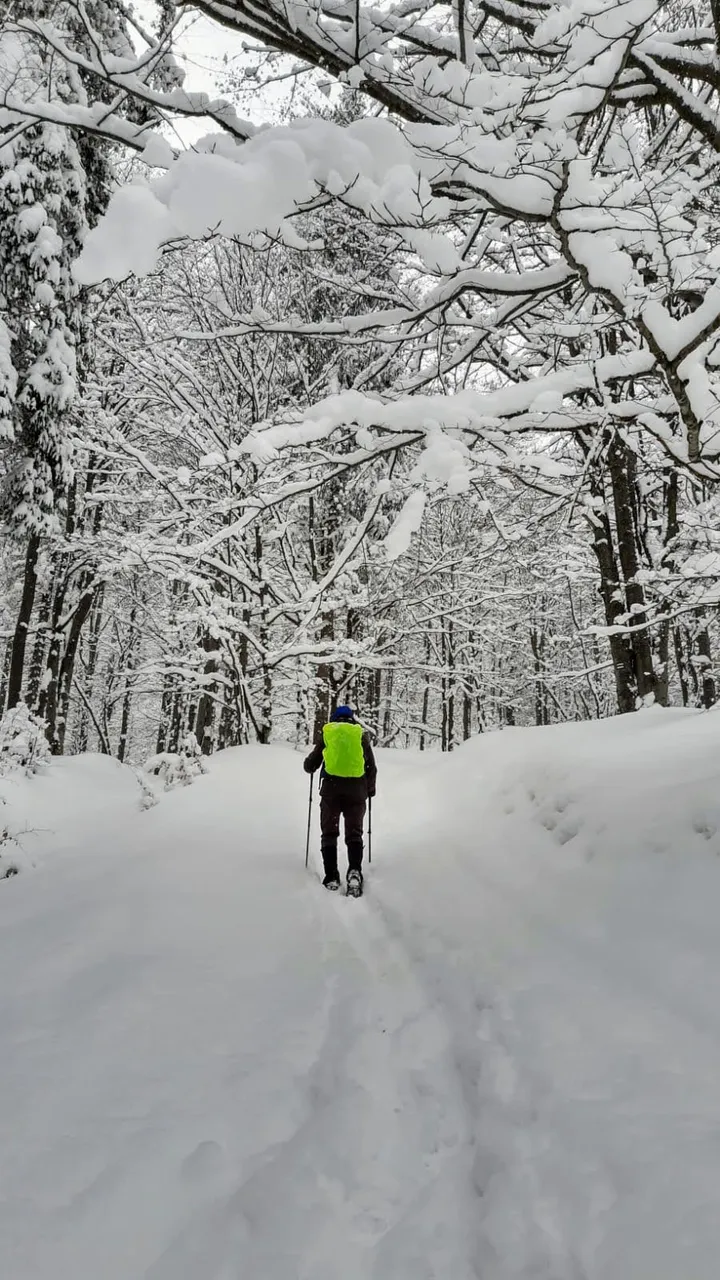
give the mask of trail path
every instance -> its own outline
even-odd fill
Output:
[[[16,1280],[485,1280],[712,1280],[720,1243],[716,1198],[720,1165],[720,1002],[715,974],[698,992],[691,981],[710,939],[710,911],[691,955],[681,877],[667,864],[657,870],[678,906],[677,916],[649,902],[640,878],[635,898],[592,863],[580,869],[560,844],[549,876],[526,840],[530,828],[514,797],[487,817],[474,849],[466,836],[443,845],[431,758],[388,753],[382,777],[393,808],[377,799],[375,860],[363,901],[328,895],[302,865],[303,791],[297,754],[251,751],[221,755],[209,776],[145,814],[110,822],[101,856],[98,827],[56,865],[18,879],[0,899],[0,1014],[3,1084],[0,1099],[0,1274]],[[688,967],[683,979],[663,955],[669,945]],[[282,809],[276,801],[283,769],[292,800]],[[718,890],[717,866],[707,864],[707,896]],[[642,921],[645,933],[634,955],[631,943]]]

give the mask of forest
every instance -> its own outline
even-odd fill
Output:
[[[717,1280],[720,1236],[720,766],[720,0],[0,0],[0,1280]]]
[[[192,9],[247,41],[218,98],[185,89],[177,50],[192,11],[169,0],[137,7],[108,0],[3,0],[0,13],[0,493],[3,519],[0,674],[5,733],[42,729],[53,755],[91,751],[138,763],[154,757],[197,757],[236,744],[309,741],[338,700],[356,706],[378,745],[448,750],[484,730],[608,717],[653,704],[711,708],[718,693],[720,551],[720,1],[667,0],[391,0],[380,6],[353,0],[197,0]],[[269,102],[275,123],[243,118]],[[178,123],[197,126],[186,144]]]

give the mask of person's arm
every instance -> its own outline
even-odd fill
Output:
[[[317,742],[313,747],[311,751],[304,760],[303,767],[306,773],[311,774],[315,772],[323,763],[323,742]]]
[[[368,796],[373,797],[376,792],[377,768],[376,762],[368,734],[364,732],[362,740],[365,766],[365,774],[367,782]]]

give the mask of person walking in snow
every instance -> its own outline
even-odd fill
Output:
[[[363,826],[367,800],[375,795],[377,768],[369,737],[358,722],[350,706],[340,705],[332,712],[329,722],[324,725],[320,738],[304,761],[304,770],[311,775],[321,767],[320,792],[321,851],[325,873],[323,883],[330,890],[340,889],[338,866],[338,844],[340,817],[344,818],[344,833],[348,857],[347,888],[349,895],[358,896],[362,893]]]

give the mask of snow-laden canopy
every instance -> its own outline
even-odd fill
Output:
[[[334,3],[253,5],[205,0],[198,6],[213,18],[354,87],[391,114],[343,125],[315,118],[261,130],[240,120],[229,106],[173,87],[154,88],[149,73],[166,54],[159,47],[136,59],[103,53],[100,41],[84,52],[48,21],[21,20],[14,29],[44,41],[73,66],[92,73],[156,111],[210,115],[225,131],[205,138],[193,151],[174,156],[159,135],[136,128],[133,141],[148,163],[166,168],[163,176],[119,190],[77,264],[82,283],[152,271],[165,244],[218,233],[257,243],[260,236],[304,244],[297,213],[337,199],[394,235],[399,256],[412,256],[434,285],[406,316],[387,315],[386,339],[417,340],[419,321],[457,333],[452,355],[447,347],[425,377],[441,375],[484,345],[488,331],[505,332],[518,317],[548,317],[547,300],[558,300],[579,319],[578,343],[596,378],[593,408],[602,420],[628,420],[654,434],[674,457],[714,469],[720,449],[717,336],[720,320],[718,260],[711,217],[719,141],[717,35],[712,8],[692,27],[681,25],[681,12],[656,0],[576,0],[571,4],[458,2],[457,8]],[[87,101],[53,106],[57,116],[127,141],[134,129],[110,110]],[[604,383],[598,361],[609,350],[647,358],[649,369],[641,394]],[[506,343],[498,371],[506,380],[545,376],[549,368],[515,366]],[[13,84],[5,95],[6,112],[20,117],[29,107]]]

